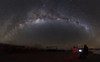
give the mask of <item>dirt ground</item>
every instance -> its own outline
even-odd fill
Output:
[[[88,61],[93,62],[100,62],[100,55],[92,54],[90,54],[86,57],[88,58],[80,59],[79,59],[73,56],[73,54],[65,52],[35,52],[33,53],[18,53],[14,54],[16,53],[10,54],[0,54],[0,62],[90,62]]]

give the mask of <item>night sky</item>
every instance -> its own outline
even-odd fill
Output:
[[[73,45],[77,45],[86,44],[90,46],[88,47],[100,47],[100,28],[99,30],[100,22],[100,1],[98,0],[0,0],[0,42],[3,43],[14,44],[18,45],[33,46],[38,46],[42,47],[51,46],[56,46],[59,48],[67,48],[65,49],[72,47]]]

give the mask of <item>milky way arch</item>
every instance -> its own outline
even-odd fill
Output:
[[[85,30],[87,32],[85,33],[89,35],[90,38],[92,35],[92,31],[91,30],[93,29],[89,28],[91,27],[86,24],[79,21],[81,20],[78,18],[73,17],[73,18],[64,17],[59,15],[47,12],[43,10],[39,10],[39,12],[37,13],[32,12],[34,11],[29,12],[26,18],[23,23],[18,23],[18,25],[16,26],[6,34],[2,40],[2,42],[6,42],[10,41],[8,42],[12,41],[14,44],[13,40],[14,42],[16,38],[17,39],[16,37],[18,37],[18,34],[22,33],[26,28],[30,28],[35,24],[43,24],[44,22],[44,24],[48,22],[57,23],[55,22],[63,23],[67,25],[68,23],[68,25],[72,25],[76,27],[79,27]]]

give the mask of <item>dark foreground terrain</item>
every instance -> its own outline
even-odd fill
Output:
[[[43,49],[45,50],[41,49],[38,49],[30,47],[20,46],[12,45],[4,44],[0,44],[0,62],[100,62],[100,55],[95,54],[91,53],[90,52],[88,56],[87,57],[87,58],[82,59],[78,59],[76,55],[74,55],[70,49],[69,51],[54,49]]]
[[[100,55],[93,54],[89,54],[87,58],[83,59],[79,59],[73,56],[73,54],[65,52],[34,52],[32,53],[15,53],[11,54],[11,53],[0,54],[0,62],[90,62],[88,61],[93,62],[100,62]]]

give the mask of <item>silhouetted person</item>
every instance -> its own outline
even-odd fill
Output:
[[[84,48],[84,54],[87,55],[88,55],[88,47],[85,43]]]

